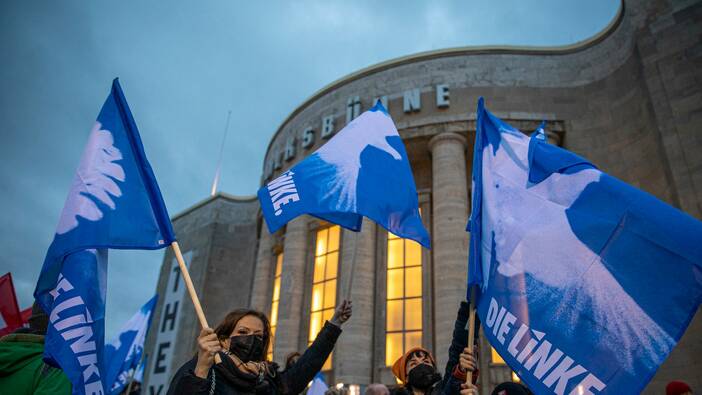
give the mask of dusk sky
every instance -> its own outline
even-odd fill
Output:
[[[254,195],[259,185],[263,158],[269,139],[286,116],[317,90],[348,73],[386,60],[423,51],[459,46],[498,45],[560,46],[586,39],[603,29],[615,15],[620,5],[616,0],[470,1],[358,1],[348,2],[314,1],[279,2],[205,1],[65,1],[42,2],[6,0],[0,3],[0,134],[0,192],[0,274],[12,272],[21,309],[31,305],[36,281],[89,133],[115,77],[119,77],[171,216],[209,196],[228,109],[233,113],[224,152],[220,190],[235,195]],[[107,299],[107,341],[154,293],[164,251],[114,251],[110,251]]]

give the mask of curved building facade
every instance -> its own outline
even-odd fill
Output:
[[[271,236],[259,214],[250,217],[256,231],[255,253],[248,255],[252,270],[244,284],[249,296],[231,302],[269,312],[276,329],[272,358],[281,364],[288,352],[303,351],[348,287],[353,246],[359,242],[351,297],[355,311],[325,368],[329,382],[363,385],[373,382],[394,383],[389,366],[405,350],[417,344],[432,350],[443,367],[458,307],[465,294],[469,235],[464,231],[470,209],[470,180],[477,99],[482,95],[493,113],[524,131],[532,131],[545,119],[550,141],[588,158],[604,171],[646,191],[696,217],[702,218],[702,68],[702,2],[626,1],[610,24],[597,36],[572,46],[551,48],[477,47],[434,51],[392,60],[357,72],[328,85],[294,110],[274,134],[264,158],[263,184],[305,158],[378,99],[384,102],[405,143],[417,186],[422,217],[434,243],[431,251],[396,237],[366,219],[359,235],[304,215]],[[698,313],[682,340],[646,390],[658,394],[670,379],[685,379],[695,388],[702,388],[702,316]],[[482,392],[487,394],[495,384],[517,378],[483,340],[480,347]],[[196,284],[207,299],[218,278]],[[256,211],[256,201],[239,199],[237,204]],[[188,350],[174,360],[192,354],[194,340],[181,348]],[[155,322],[163,321],[165,305],[159,304]],[[148,340],[152,355],[157,352],[156,334]],[[194,313],[183,310],[182,318],[194,321]],[[207,312],[209,318],[218,320],[223,312]],[[218,196],[203,204],[213,204],[226,197]],[[168,255],[163,267],[171,264]]]

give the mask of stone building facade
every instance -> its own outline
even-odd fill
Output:
[[[330,382],[362,385],[372,382],[394,382],[388,365],[395,356],[415,343],[432,349],[443,366],[457,309],[466,292],[468,234],[464,231],[470,208],[470,180],[477,99],[482,95],[491,111],[522,130],[532,131],[545,119],[550,141],[590,159],[602,170],[648,192],[698,218],[702,218],[702,43],[702,1],[634,0],[624,2],[618,14],[598,36],[570,46],[554,48],[477,47],[434,51],[408,56],[363,69],[325,87],[295,109],[275,133],[266,152],[262,182],[267,182],[307,156],[376,100],[384,101],[406,146],[417,186],[422,217],[434,243],[430,252],[393,236],[366,219],[359,234],[331,226],[311,217],[300,217],[272,235],[261,219],[256,202],[220,196],[175,219],[178,235],[193,236],[193,245],[221,242],[221,251],[232,251],[232,256],[194,256],[191,264],[209,319],[219,320],[227,309],[248,304],[271,315],[276,333],[272,356],[279,364],[290,351],[302,351],[348,287],[353,247],[358,243],[353,285],[354,317],[347,325],[325,370]],[[684,337],[647,388],[646,393],[661,393],[668,380],[681,379],[702,390],[702,314],[698,313]],[[497,383],[514,378],[484,340],[479,347],[483,394]],[[179,339],[172,361],[182,363],[193,350],[197,322],[191,308],[184,307]],[[238,293],[229,306],[206,303],[209,298],[219,301],[235,288]],[[172,257],[167,253],[162,271],[170,267]],[[157,351],[151,333],[151,356]],[[159,291],[168,285],[162,274]],[[236,235],[230,229],[239,229],[248,233]],[[204,277],[210,270],[222,275]],[[156,313],[155,326],[164,312]],[[243,213],[232,217],[230,209]]]

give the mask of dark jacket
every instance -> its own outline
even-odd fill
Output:
[[[461,381],[453,376],[453,372],[459,361],[460,354],[466,347],[468,339],[468,331],[465,329],[468,321],[469,305],[465,302],[461,302],[455,323],[452,342],[448,351],[448,361],[446,365],[442,379],[434,384],[429,390],[424,393],[427,395],[456,395],[460,393],[460,389]],[[411,388],[407,387],[400,387],[391,392],[394,395],[412,395]]]
[[[171,382],[167,395],[199,395],[210,394],[214,382],[214,394],[221,395],[254,394],[277,394],[284,395],[301,393],[320,370],[333,349],[342,329],[326,321],[324,326],[314,341],[294,365],[284,371],[277,370],[277,365],[272,364],[273,376],[266,376],[263,380],[251,385],[244,385],[240,382],[233,382],[227,378],[232,376],[223,370],[229,357],[222,353],[220,355],[225,362],[213,366],[210,370],[207,379],[197,377],[194,373],[197,361],[197,356],[184,364],[176,373]]]

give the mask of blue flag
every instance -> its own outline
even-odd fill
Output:
[[[546,142],[541,131],[529,137],[485,110],[482,97],[479,101],[473,169],[473,206],[469,227],[471,235],[469,281],[480,288],[477,310],[487,338],[512,369],[537,394],[639,393],[646,385],[684,332],[702,300],[702,223],[665,203],[600,171],[585,159]]]
[[[325,381],[322,373],[318,372],[311,383],[308,391],[307,392],[308,395],[324,395],[329,388]]]
[[[130,377],[136,379],[136,372],[133,371],[137,369],[143,354],[144,342],[151,324],[154,309],[158,299],[158,295],[156,295],[144,305],[122,328],[116,338],[110,343],[106,345],[104,357],[105,365],[105,382],[108,389],[107,394],[117,395],[120,394],[123,388],[129,384]]]
[[[369,218],[400,237],[413,239],[429,249],[430,240],[419,214],[416,186],[403,143],[391,118],[379,101],[373,108],[356,118],[314,153],[260,189],[258,195],[264,216],[270,232],[274,232],[291,220],[303,214],[311,215],[355,231],[360,231],[363,215]]]
[[[44,359],[49,363],[60,366],[72,383],[74,394],[106,393],[103,359],[107,249],[157,249],[165,247],[175,240],[169,217],[153,173],[145,155],[138,131],[117,79],[115,79],[110,93],[91,132],[61,215],[54,239],[48,250],[34,294],[37,301],[50,317],[50,324],[46,334]]]

